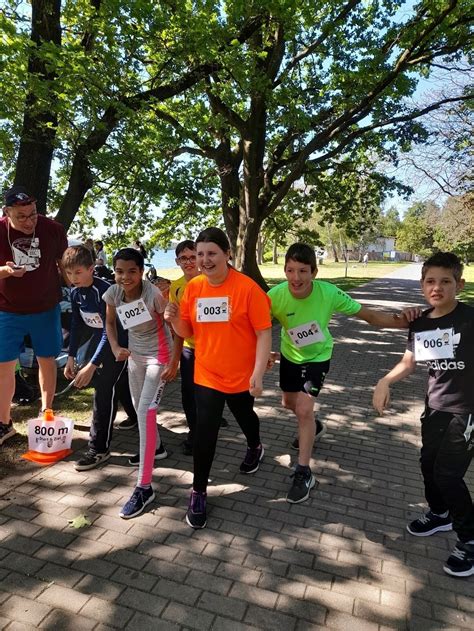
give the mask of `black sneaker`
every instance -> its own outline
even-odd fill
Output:
[[[443,568],[446,573],[452,576],[459,577],[466,577],[474,575],[474,544],[468,543],[463,543],[458,541],[447,561]]]
[[[150,487],[148,488],[136,487],[131,497],[120,511],[119,516],[124,519],[130,519],[142,513],[145,507],[154,500],[155,496],[153,489]]]
[[[320,421],[316,418],[315,419],[316,429],[315,438],[315,442],[319,440],[326,432],[326,426]],[[299,438],[295,438],[291,445],[293,449],[298,450],[299,450]]]
[[[407,525],[407,531],[412,535],[420,537],[429,536],[437,532],[448,531],[452,531],[452,520],[450,516],[446,517],[441,517],[429,511],[425,515]]]
[[[154,460],[156,461],[164,459],[168,457],[168,454],[164,445],[161,441],[159,448],[155,452]],[[131,457],[130,457],[128,461],[131,466],[138,466],[140,461],[140,457],[139,453],[138,453]]]
[[[118,430],[127,430],[134,429],[138,427],[138,422],[136,418],[134,419],[127,417],[126,419],[116,425],[115,426],[114,428]]]
[[[309,467],[301,467],[298,465],[295,472],[291,477],[293,477],[293,482],[286,499],[288,503],[299,503],[308,499],[310,490],[315,486],[315,478]]]
[[[102,453],[97,453],[90,449],[74,464],[76,471],[83,471],[95,468],[101,464],[107,461],[110,457],[110,452]]]
[[[13,425],[11,420],[8,424],[6,423],[0,423],[0,446],[10,438],[16,434],[16,431]]]
[[[193,490],[190,497],[189,506],[186,515],[186,521],[189,526],[195,529],[201,529],[205,527],[207,523],[206,508],[207,493],[197,492]]]
[[[260,461],[263,459],[264,453],[264,449],[262,443],[258,447],[254,448],[247,448],[246,456],[240,466],[240,473],[250,474],[255,472],[258,470]]]

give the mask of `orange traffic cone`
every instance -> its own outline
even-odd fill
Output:
[[[42,465],[46,465],[54,463],[68,456],[72,451],[71,446],[74,423],[73,420],[65,417],[55,416],[52,410],[48,409],[43,412],[42,418],[29,419],[28,424],[28,442],[29,450],[21,456],[26,459]]]

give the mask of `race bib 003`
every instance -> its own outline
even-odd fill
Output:
[[[299,348],[304,347],[319,342],[324,341],[325,337],[320,328],[319,324],[315,321],[312,321],[287,330],[287,332],[295,346]]]
[[[440,359],[448,359],[454,357],[453,337],[453,328],[447,329],[438,329],[430,331],[418,332],[414,332],[414,341],[415,361],[419,362],[424,361]]]
[[[229,307],[229,300],[228,295],[224,297],[206,298],[198,298],[196,302],[196,318],[197,322],[227,322],[230,320]]]
[[[152,317],[142,298],[137,300],[117,307],[117,314],[124,329],[129,329],[146,322],[152,320]]]

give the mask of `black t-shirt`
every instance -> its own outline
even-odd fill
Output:
[[[474,413],[474,308],[459,302],[452,312],[444,316],[430,319],[428,315],[433,308],[423,311],[423,315],[410,324],[407,348],[414,353],[415,336],[416,332],[431,331],[438,329],[453,329],[453,357],[440,359],[429,360],[425,362],[429,369],[429,375],[427,391],[427,404],[431,409],[455,413]]]

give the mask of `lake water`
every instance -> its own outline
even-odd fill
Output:
[[[166,251],[164,250],[155,250],[151,258],[151,262],[157,270],[162,269],[166,269],[173,268],[177,267],[175,261],[175,254],[174,247]]]

